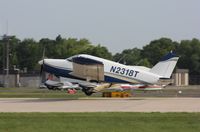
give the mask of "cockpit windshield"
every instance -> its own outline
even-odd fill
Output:
[[[69,61],[72,62],[72,59],[75,57],[77,57],[77,55],[73,55],[75,56],[72,56],[68,58],[65,59]]]

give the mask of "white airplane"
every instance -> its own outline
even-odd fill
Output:
[[[54,75],[63,77],[72,78],[89,81],[90,82],[100,82],[101,84],[82,85],[82,90],[86,95],[90,95],[93,93],[98,92],[106,88],[108,88],[113,85],[111,84],[118,83],[126,83],[133,84],[138,83],[147,84],[156,84],[160,85],[162,84],[162,80],[169,79],[174,69],[179,58],[174,53],[170,52],[162,58],[153,68],[149,68],[141,66],[133,66],[125,65],[105,59],[85,54],[81,54],[70,57],[66,59],[44,59],[38,62],[41,64],[41,71],[45,71]]]

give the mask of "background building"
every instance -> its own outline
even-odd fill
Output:
[[[173,85],[178,86],[188,86],[189,84],[189,70],[187,69],[176,69],[175,73],[173,73],[172,78],[174,80]]]

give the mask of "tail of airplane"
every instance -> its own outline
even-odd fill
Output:
[[[174,69],[179,58],[180,57],[175,56],[177,55],[171,52],[169,53],[162,58],[150,71],[151,72],[155,74],[157,74],[161,76],[163,77],[161,78],[170,78],[171,75]]]

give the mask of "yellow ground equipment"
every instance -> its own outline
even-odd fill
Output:
[[[101,96],[106,97],[113,97],[120,98],[127,97],[131,97],[131,94],[128,92],[103,92],[103,95]]]

